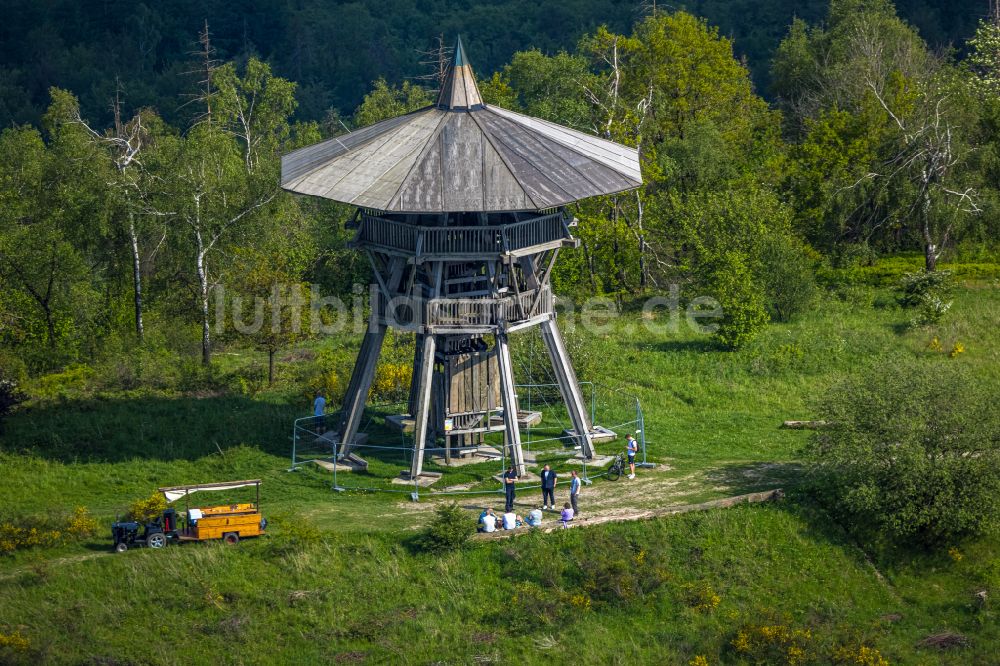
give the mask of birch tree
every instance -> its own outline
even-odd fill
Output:
[[[208,366],[211,362],[211,291],[218,283],[222,269],[214,264],[223,262],[230,243],[247,242],[252,236],[256,219],[279,194],[276,183],[254,178],[247,172],[244,152],[234,139],[215,126],[205,123],[195,127],[184,137],[176,141],[169,156],[161,166],[165,185],[159,194],[159,210],[175,219],[178,237],[187,238],[187,254],[192,262],[196,305],[201,331],[202,364]]]
[[[157,115],[149,110],[141,110],[127,120],[123,118],[121,99],[117,94],[112,104],[113,127],[100,132],[81,117],[78,101],[70,92],[53,89],[53,109],[50,114],[57,113],[63,121],[79,127],[91,143],[101,151],[112,167],[108,172],[107,186],[111,194],[109,217],[122,231],[127,242],[127,249],[131,262],[132,294],[135,335],[141,344],[144,337],[144,317],[143,265],[152,259],[163,246],[167,236],[167,229],[164,219],[167,215],[156,210],[150,202],[151,191],[156,181],[144,165],[145,158],[155,143],[157,136],[165,132],[165,127]]]

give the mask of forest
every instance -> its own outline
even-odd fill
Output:
[[[999,25],[985,18],[959,50],[934,50],[888,1],[834,0],[825,16],[812,23],[795,17],[770,58],[771,101],[757,94],[751,71],[717,27],[689,13],[652,10],[624,34],[603,25],[583,34],[568,50],[519,49],[496,71],[478,70],[485,100],[640,148],[646,186],[630,194],[584,201],[574,207],[583,247],[559,263],[553,284],[565,298],[594,293],[612,298],[618,307],[683,285],[685,299],[708,293],[726,310],[716,339],[733,349],[752,339],[770,321],[787,321],[809,307],[838,274],[861,270],[891,253],[918,252],[928,272],[942,259],[968,264],[991,263],[997,246]],[[345,247],[347,207],[294,197],[277,189],[280,153],[432,103],[435,81],[377,78],[350,114],[331,107],[321,119],[299,110],[309,83],[279,76],[272,64],[255,56],[223,62],[210,25],[182,66],[192,74],[175,77],[175,107],[136,106],[138,96],[120,79],[105,91],[109,114],[89,114],[76,91],[52,86],[40,123],[10,126],[1,133],[0,346],[5,373],[15,379],[160,348],[182,355],[196,343],[205,368],[216,345],[237,342],[273,353],[309,333],[293,332],[214,340],[217,304],[226,299],[265,298],[273,305],[289,295],[272,290],[308,287],[351,301],[369,269]],[[929,295],[919,306],[928,322],[944,315],[946,303]],[[472,54],[489,39],[469,39]],[[267,308],[279,324],[282,307]],[[179,107],[189,121],[176,125]]]
[[[110,101],[119,85],[126,90],[130,108],[154,107],[170,123],[184,128],[198,112],[190,106],[191,56],[197,49],[197,35],[208,23],[218,60],[243,63],[253,56],[270,63],[276,74],[297,83],[295,119],[320,121],[332,109],[348,112],[356,107],[375,79],[382,77],[395,84],[427,73],[425,53],[434,49],[441,34],[450,44],[458,33],[466,34],[468,53],[482,74],[498,70],[518,51],[535,47],[548,54],[574,49],[579,38],[602,24],[617,32],[626,32],[637,19],[655,9],[657,3],[619,0],[566,0],[555,3],[503,0],[491,2],[384,0],[377,2],[339,2],[254,0],[240,3],[176,0],[154,3],[134,3],[121,0],[48,1],[10,0],[0,32],[0,124],[39,123],[52,85],[73,91],[80,99],[86,116],[103,125],[111,121]],[[737,58],[746,58],[759,93],[770,96],[770,59],[794,17],[813,23],[824,18],[826,0],[699,0],[662,6],[663,10],[685,10],[705,19],[733,42]],[[897,10],[935,51],[956,48],[961,52],[988,10],[986,0],[900,0]]]

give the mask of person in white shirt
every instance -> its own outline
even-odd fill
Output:
[[[505,530],[511,530],[523,525],[523,520],[512,511],[508,511],[502,515],[502,525]]]
[[[481,519],[482,531],[488,533],[496,531],[496,527],[497,517],[491,512],[484,515]]]
[[[541,509],[537,508],[528,513],[527,520],[527,524],[532,527],[537,527],[541,525],[543,514]]]

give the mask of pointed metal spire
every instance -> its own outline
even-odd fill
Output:
[[[439,96],[437,106],[442,109],[453,110],[467,110],[482,107],[483,103],[472,68],[465,53],[461,38],[459,35],[454,51],[454,55]]]

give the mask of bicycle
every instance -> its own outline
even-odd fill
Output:
[[[621,477],[627,466],[625,459],[624,454],[618,452],[606,473],[606,477],[608,480],[615,481]]]

